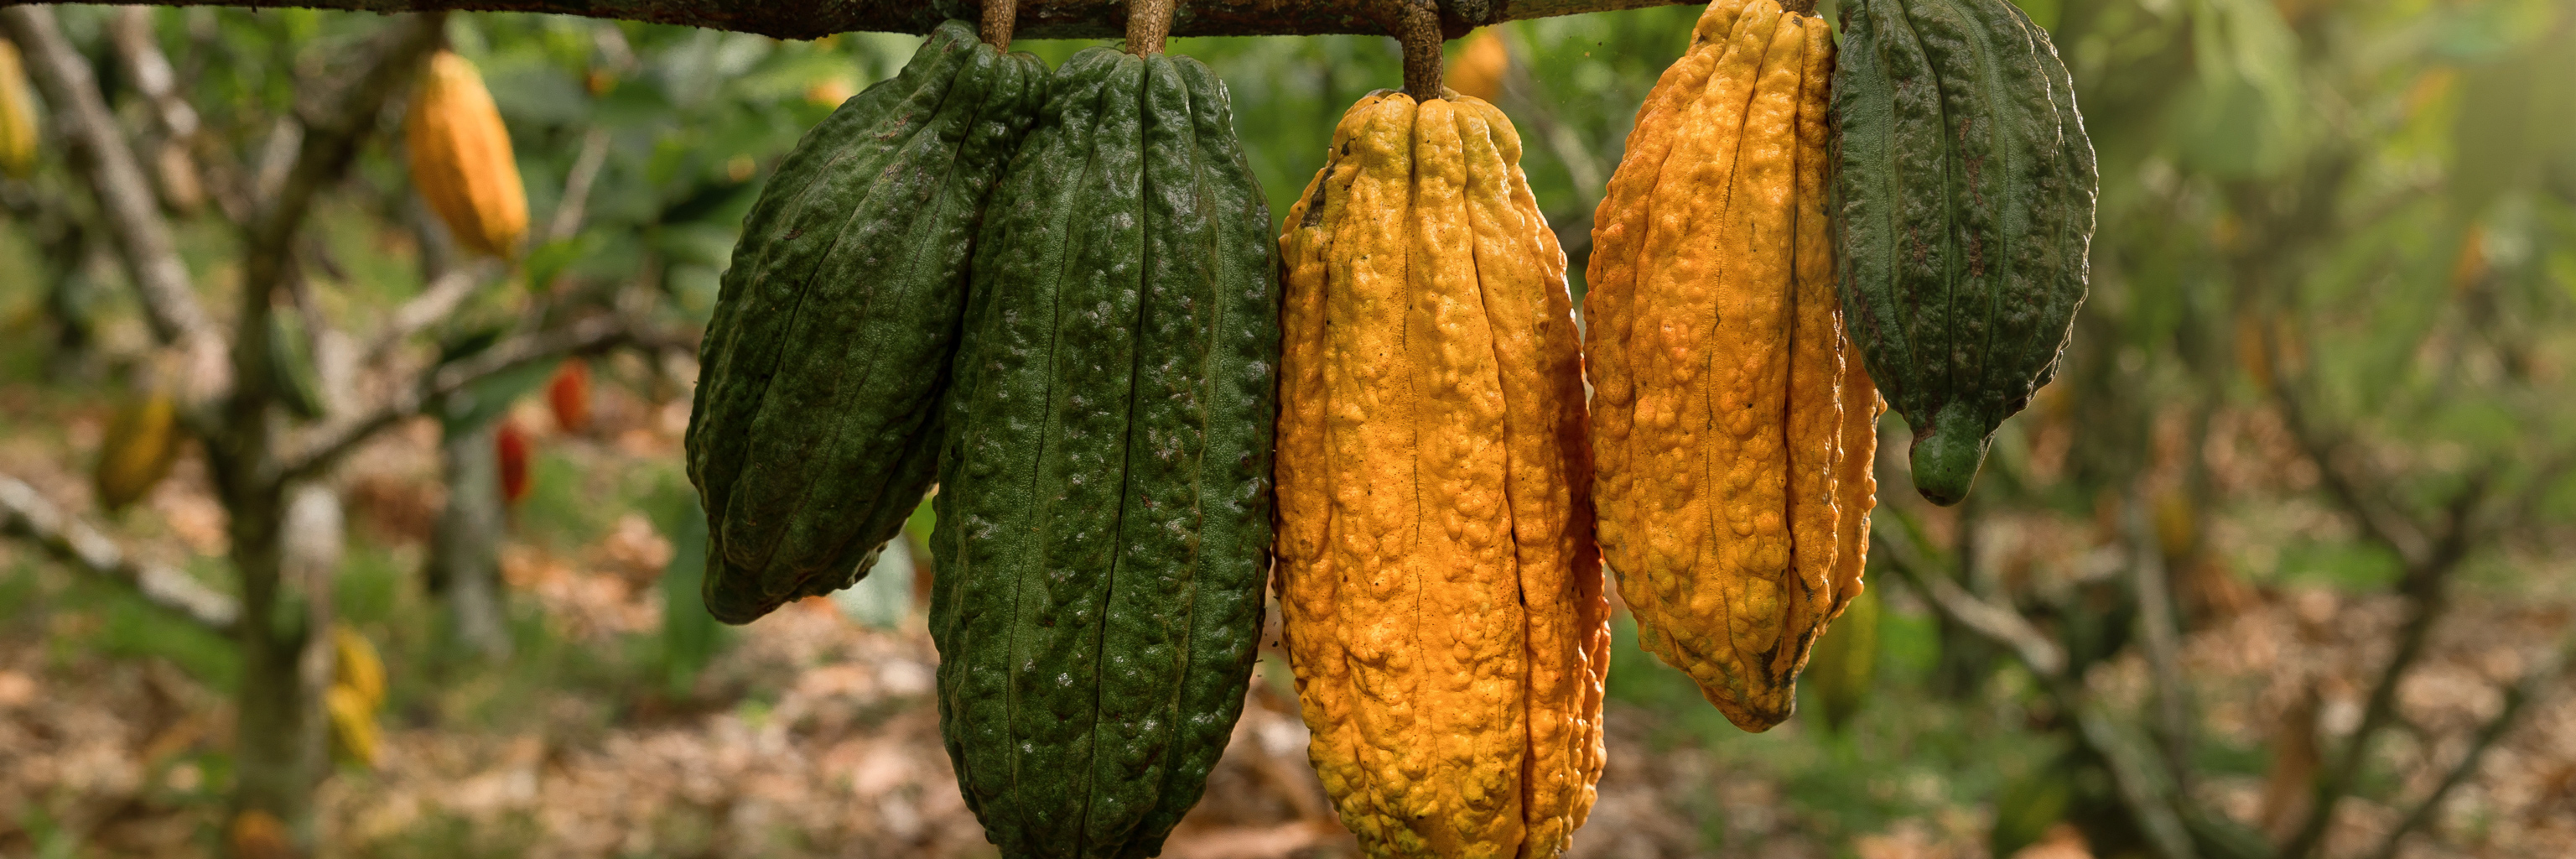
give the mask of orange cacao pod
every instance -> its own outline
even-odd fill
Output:
[[[406,119],[406,140],[413,183],[462,246],[490,255],[507,258],[527,229],[528,217],[524,191],[506,128],[479,74],[470,62],[452,52],[440,51],[432,57]]]

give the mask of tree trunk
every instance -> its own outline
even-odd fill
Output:
[[[310,796],[314,770],[305,739],[311,702],[307,697],[300,668],[309,631],[304,613],[281,605],[284,493],[273,484],[235,495],[228,506],[233,559],[241,579],[243,614],[239,629],[242,658],[235,751],[236,781],[231,818],[250,812],[265,812],[284,824],[290,833],[309,834]]]
[[[448,610],[450,641],[475,655],[495,660],[508,657],[512,649],[498,581],[498,549],[504,528],[495,440],[496,423],[486,422],[471,429],[448,427],[442,439],[443,476],[448,490],[445,505],[433,535],[427,577],[431,590],[443,599]]]

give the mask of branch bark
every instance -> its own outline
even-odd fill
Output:
[[[2068,675],[2066,652],[2017,612],[1976,597],[1945,577],[1931,573],[1910,538],[1896,536],[1894,528],[1872,527],[1872,550],[1930,602],[1935,610],[1972,631],[2011,649],[2075,725],[2077,737],[2102,760],[2124,805],[2143,829],[2151,847],[2162,859],[2196,859],[2197,854],[2179,811],[2182,800],[2173,781],[2158,777],[2157,768],[2140,760],[2141,754],[2085,694],[2081,678]]]
[[[241,309],[233,356],[237,405],[233,429],[245,437],[266,432],[258,413],[275,394],[266,389],[272,292],[290,277],[296,238],[316,197],[346,173],[360,146],[374,130],[384,107],[442,37],[445,17],[443,13],[404,17],[360,50],[367,65],[351,80],[320,105],[298,109],[301,132],[298,150],[275,194],[258,199],[252,218],[242,226],[243,255]]]
[[[2354,786],[2379,734],[2396,721],[2397,687],[2427,649],[2432,630],[2450,607],[2449,586],[2471,543],[2475,514],[2487,496],[2488,473],[2481,473],[2451,501],[2439,529],[2418,527],[2418,531],[2438,533],[2419,562],[2408,564],[2398,590],[2411,602],[2409,617],[2398,632],[2394,650],[2371,689],[2360,722],[2339,755],[2327,763],[2315,784],[2307,816],[2279,854],[2286,859],[2304,859],[2321,854],[2336,808]]]
[[[397,393],[372,412],[327,424],[314,431],[303,444],[281,456],[281,472],[286,480],[305,479],[329,467],[377,432],[421,413],[429,405],[486,378],[533,363],[630,342],[644,342],[650,339],[618,318],[605,316],[584,319],[563,328],[520,335],[433,371],[420,384]]]
[[[973,21],[983,17],[977,0],[771,0],[762,3],[731,0],[169,0],[154,5],[334,9],[386,13],[440,11],[518,11],[671,24],[758,34],[787,39],[811,39],[848,31],[927,33],[949,18]],[[1178,0],[1171,37],[1346,34],[1391,35],[1386,0],[1308,0],[1292,4],[1271,0]],[[1125,0],[1019,0],[1012,33],[1018,39],[1115,39],[1124,37],[1127,17]],[[1445,38],[1458,38],[1474,27],[1516,20],[1682,4],[1685,0],[1441,0],[1441,29]]]
[[[2460,759],[2430,793],[2413,808],[2384,838],[2369,859],[2394,859],[2407,836],[2423,828],[2450,793],[2475,773],[2489,750],[2514,727],[2532,699],[2542,694],[2542,687],[2559,676],[2566,666],[2571,647],[2563,645],[2549,661],[2506,690],[2502,709],[2493,719],[2480,727]]]
[[[110,538],[65,512],[27,483],[12,477],[0,474],[0,532],[21,534],[57,557],[92,573],[133,586],[143,598],[218,632],[230,632],[240,617],[239,603],[234,598],[206,586],[177,569],[140,559]]]
[[[226,347],[219,330],[199,300],[156,197],[128,140],[105,102],[87,59],[69,42],[49,7],[0,8],[0,28],[22,51],[29,77],[63,123],[65,134],[81,157],[72,159],[76,170],[95,195],[156,339],[186,354],[188,371],[182,399],[193,404],[212,399],[228,387],[222,357]]]
[[[2125,529],[2133,550],[2133,580],[2140,609],[2141,637],[2157,702],[2157,738],[2166,769],[2180,790],[2189,791],[2192,777],[2190,743],[2192,736],[2188,690],[2180,665],[2180,633],[2168,567],[2155,534],[2149,525],[2145,492],[2133,493],[2127,506]]]
[[[1909,539],[1894,538],[1891,527],[1871,528],[1872,551],[1881,557],[1942,614],[1988,638],[2012,649],[2025,667],[2043,678],[2056,678],[2068,665],[2065,651],[2015,611],[1981,600],[1945,577],[1929,573],[1925,561]]]

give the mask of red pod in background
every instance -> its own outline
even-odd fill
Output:
[[[549,384],[547,392],[547,399],[557,424],[565,433],[580,433],[586,431],[590,423],[591,383],[590,372],[586,362],[576,358],[564,362]]]
[[[505,418],[499,423],[495,436],[500,488],[506,503],[515,504],[524,499],[530,488],[531,441],[526,432],[520,428],[514,419]]]

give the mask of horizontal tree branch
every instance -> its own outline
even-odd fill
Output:
[[[533,363],[632,342],[654,343],[656,339],[614,316],[596,316],[560,328],[518,335],[467,357],[431,370],[418,385],[401,389],[373,411],[320,426],[303,443],[280,457],[280,480],[308,479],[324,470],[378,432],[422,413],[425,408],[482,380]]]
[[[152,5],[335,9],[385,13],[441,11],[505,11],[547,13],[681,25],[758,34],[787,39],[810,39],[848,31],[926,33],[950,18],[979,21],[981,6],[972,0],[326,0],[171,0]],[[1354,34],[1390,35],[1394,30],[1388,17],[1400,5],[1389,0],[1178,0],[1171,37]],[[1124,36],[1127,15],[1125,0],[1018,0],[1014,39],[1116,39]],[[1439,3],[1443,35],[1454,39],[1476,26],[1507,21],[1680,4],[1686,0],[1443,0]]]
[[[142,560],[105,535],[69,515],[28,484],[11,476],[0,475],[0,533],[14,533],[28,538],[53,555],[93,573],[131,585],[148,601],[179,613],[215,631],[229,632],[241,614],[238,601],[201,583],[174,568]]]
[[[1875,527],[1870,530],[1874,553],[1881,557],[1942,614],[1985,637],[2011,648],[2019,660],[2045,682],[2052,682],[2068,665],[2064,650],[2015,611],[1986,602],[1944,577],[1927,571],[1925,562],[1910,540],[1893,535],[1895,528]]]

